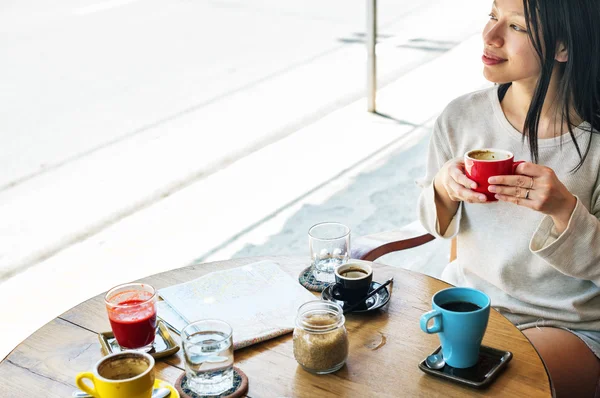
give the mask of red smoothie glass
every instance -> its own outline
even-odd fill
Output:
[[[117,286],[108,291],[105,297],[105,302],[111,327],[118,344],[124,349],[132,349],[144,351],[151,351],[155,337],[157,321],[157,295],[155,289],[151,286],[147,284],[137,283],[129,283]]]

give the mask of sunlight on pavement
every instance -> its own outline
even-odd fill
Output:
[[[124,6],[128,4],[140,1],[141,0],[109,0],[111,1],[99,2],[99,3],[84,7],[75,10],[73,13],[77,15],[85,15],[120,7]]]

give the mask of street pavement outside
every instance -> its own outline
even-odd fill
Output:
[[[0,358],[33,331],[72,306],[119,283],[186,265],[194,260],[211,261],[243,256],[300,255],[308,257],[307,230],[320,221],[341,221],[352,227],[352,237],[397,228],[416,220],[417,179],[423,176],[428,138],[436,116],[455,96],[487,86],[481,74],[481,31],[489,4],[476,1],[379,2],[378,69],[379,73],[378,114],[366,113],[365,91],[364,3],[310,1],[284,5],[274,1],[171,2],[123,0],[100,2],[62,2],[60,8],[30,1],[0,11],[0,47],[7,56],[0,82],[0,206],[0,298],[6,304],[0,310],[4,333],[0,346]],[[418,249],[383,257],[380,261],[435,275],[444,267],[449,249],[446,242],[433,242]]]

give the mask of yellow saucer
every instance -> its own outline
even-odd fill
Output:
[[[180,396],[177,390],[169,383],[160,379],[156,378],[155,381],[153,389],[154,388],[168,388],[171,392],[171,394],[167,397],[170,398],[180,398]]]

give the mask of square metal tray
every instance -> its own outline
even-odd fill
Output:
[[[173,339],[168,329],[162,321],[163,320],[158,320],[155,340],[153,344],[153,348],[147,353],[156,359],[157,359],[169,356],[174,354],[181,348]],[[113,353],[123,351],[117,342],[112,331],[98,333],[98,338],[102,347],[103,352],[107,355]]]

